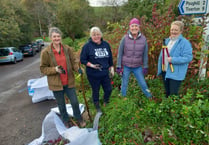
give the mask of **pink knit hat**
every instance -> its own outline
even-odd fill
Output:
[[[140,25],[140,21],[136,18],[135,18],[131,19],[131,21],[129,23],[129,25],[135,24]]]

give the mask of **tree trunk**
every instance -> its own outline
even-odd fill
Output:
[[[38,11],[38,19],[39,27],[40,35],[42,38],[42,30],[40,18],[39,13]]]

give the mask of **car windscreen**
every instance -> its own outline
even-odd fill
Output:
[[[7,49],[0,49],[0,56],[8,56],[9,54],[9,50]]]
[[[32,43],[32,46],[37,46],[37,43]]]
[[[20,46],[19,48],[22,50],[27,50],[31,48],[28,46]]]

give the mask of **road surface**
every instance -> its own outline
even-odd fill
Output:
[[[19,62],[16,64],[0,64],[0,145],[23,145],[27,144],[37,138],[41,136],[41,130],[42,122],[45,116],[49,113],[51,108],[56,106],[56,102],[53,100],[49,100],[33,104],[31,98],[28,94],[27,89],[27,82],[29,79],[33,79],[41,77],[41,74],[39,69],[40,59],[40,53],[38,53],[33,57],[25,57],[23,62]]]

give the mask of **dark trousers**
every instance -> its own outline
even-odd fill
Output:
[[[166,93],[166,97],[171,96],[169,95],[174,95],[178,96],[179,89],[182,81],[170,79],[168,78],[165,79],[166,73],[167,72],[163,72],[162,75],[162,77]]]
[[[102,77],[97,77],[97,78],[90,76],[88,76],[88,79],[92,89],[92,96],[94,104],[97,105],[99,104],[99,95],[100,87],[101,85],[104,91],[104,102],[108,103],[109,101],[110,96],[112,91],[111,81],[110,80],[109,75],[106,75]]]
[[[66,105],[64,95],[65,93],[69,99],[72,106],[73,112],[74,117],[78,120],[82,120],[81,113],[79,108],[79,104],[76,94],[75,88],[68,88],[68,86],[63,86],[63,90],[59,91],[53,91],[54,96],[56,99],[57,104],[59,109],[60,114],[63,121],[64,122],[68,122],[69,120],[69,116],[66,110]]]

